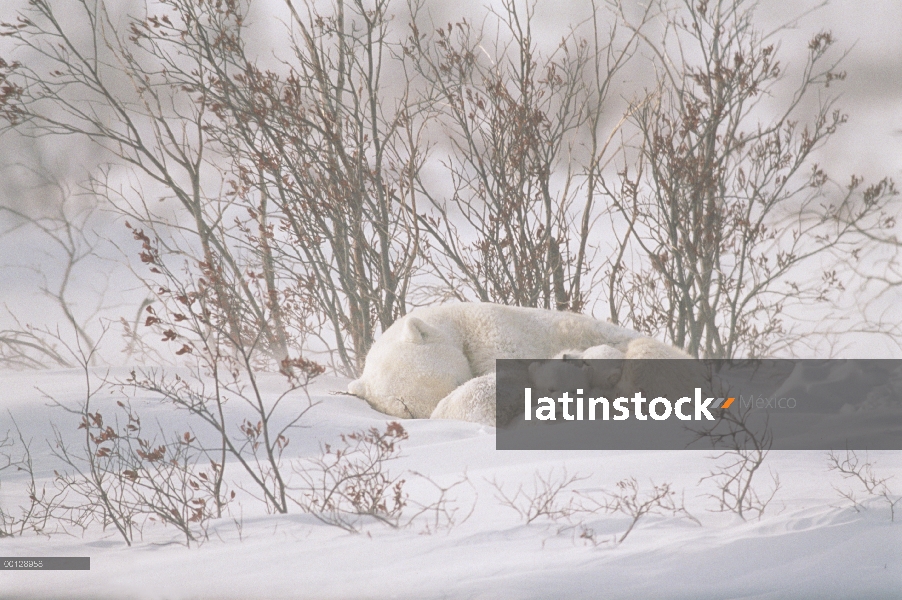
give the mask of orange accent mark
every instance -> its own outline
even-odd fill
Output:
[[[728,398],[726,402],[720,407],[723,409],[728,409],[735,399],[735,398],[730,397],[732,398]]]

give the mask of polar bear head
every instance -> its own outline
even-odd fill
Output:
[[[409,315],[398,320],[382,334],[369,351],[361,377],[348,385],[348,392],[364,399],[380,412],[404,418],[428,418],[441,400],[461,385],[472,378],[473,374],[463,348],[463,343],[450,332],[434,326],[415,316]]]
[[[528,370],[531,382],[536,391],[537,397],[546,396],[557,398],[561,392],[571,392],[580,388],[587,389],[589,385],[588,370],[577,361],[569,360],[544,360],[530,363]]]
[[[586,363],[589,374],[590,383],[592,387],[609,393],[621,378],[622,374],[624,353],[610,345],[598,345],[587,349],[583,352],[581,357]]]

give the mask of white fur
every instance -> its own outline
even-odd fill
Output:
[[[496,387],[495,373],[491,373],[470,380],[457,388],[439,402],[429,418],[438,419],[448,419],[461,420],[494,425],[496,421],[495,399]],[[491,397],[491,402],[487,401]]]
[[[600,359],[609,360],[623,359],[625,357],[625,353],[609,345],[600,345],[598,346],[591,347],[582,352],[580,357],[584,360]],[[640,338],[629,342],[632,345],[644,338]]]
[[[540,361],[531,363],[528,368],[531,383],[534,389],[534,397],[547,397],[557,398],[562,391],[589,387],[589,370],[581,362],[569,360],[562,361]]]
[[[611,346],[603,344],[591,347],[583,351],[569,350],[559,354],[556,358],[581,361],[603,360],[603,363],[593,362],[584,362],[584,369],[588,379],[587,386],[599,395],[610,392],[621,378],[622,368],[622,361],[626,353]],[[630,344],[636,343],[638,339],[630,342]]]
[[[651,399],[661,396],[665,397],[676,389],[687,394],[704,376],[700,363],[689,363],[677,369],[671,364],[665,364],[662,371],[662,364],[648,361],[664,359],[691,359],[692,357],[680,349],[664,344],[651,338],[643,337],[631,341],[626,349],[621,376],[616,388],[618,392],[627,393],[641,390],[646,397]]]
[[[495,382],[493,374],[496,359],[548,359],[571,348],[576,352],[616,357],[615,353],[625,357],[664,358],[686,357],[684,353],[648,338],[641,338],[637,332],[574,313],[506,306],[487,303],[466,303],[461,304],[419,308],[397,321],[381,335],[369,351],[361,377],[348,385],[348,392],[363,398],[379,411],[402,418],[453,418],[495,425]]]

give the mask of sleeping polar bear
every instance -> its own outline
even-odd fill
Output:
[[[483,303],[458,304],[419,308],[399,319],[379,337],[368,352],[362,376],[348,385],[348,393],[364,399],[378,411],[401,418],[452,418],[495,425],[495,389],[494,372],[496,359],[548,359],[564,352],[582,352],[592,347],[607,346],[623,354],[624,358],[689,358],[685,353],[661,343],[642,336],[637,332],[575,313]],[[635,380],[649,374],[630,373],[624,368],[622,377]]]

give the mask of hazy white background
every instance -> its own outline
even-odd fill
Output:
[[[763,30],[773,29],[800,16],[790,30],[778,33],[779,59],[790,72],[803,63],[808,39],[821,30],[831,30],[837,41],[836,48],[849,50],[843,65],[848,78],[833,85],[841,95],[838,105],[850,119],[821,151],[818,160],[835,180],[845,183],[854,172],[870,183],[887,176],[902,181],[902,6],[898,0],[881,0],[870,2],[836,1],[805,14],[814,4],[764,0],[758,6],[758,24]],[[0,204],[34,215],[53,213],[60,197],[59,190],[33,172],[48,173],[75,194],[96,167],[110,158],[82,140],[60,138],[29,140],[14,133],[0,137]],[[0,330],[12,326],[12,313],[24,323],[54,326],[62,321],[59,309],[39,291],[42,285],[56,286],[61,276],[60,252],[45,236],[0,212]],[[77,318],[84,319],[99,307],[103,316],[116,320],[121,316],[132,320],[143,296],[125,265],[121,246],[133,256],[134,246],[120,218],[111,213],[100,213],[92,223],[103,259],[88,258],[74,270],[68,294]],[[537,2],[535,26],[549,45],[556,43],[570,24],[577,23],[588,15],[588,2]],[[263,61],[272,59],[272,42],[284,33],[281,2],[269,0],[255,4],[252,19]],[[432,2],[429,10],[436,23],[484,18],[485,5],[468,0],[461,2]],[[639,57],[622,73],[622,87],[611,96],[624,104],[653,82],[647,65]],[[844,356],[893,356],[899,351],[878,336],[847,336]],[[11,21],[20,2],[6,2],[0,10],[0,20]],[[902,290],[883,296],[879,308],[902,304]],[[121,2],[112,4],[125,15],[140,4]],[[105,359],[115,363],[118,343],[106,349]],[[595,304],[597,316],[605,316],[604,304]],[[611,110],[612,123],[620,116]]]

